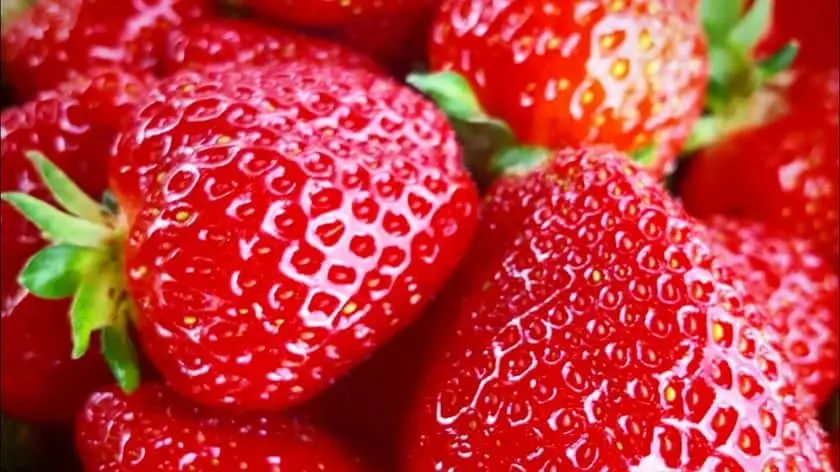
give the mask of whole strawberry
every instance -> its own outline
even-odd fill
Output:
[[[47,245],[40,230],[23,218],[10,204],[0,206],[2,217],[2,267],[0,338],[0,378],[2,382],[1,399],[3,413],[31,421],[68,424],[91,389],[110,381],[107,367],[98,356],[92,353],[74,361],[71,355],[73,349],[69,323],[70,302],[54,299],[64,294],[44,288],[37,280],[27,279],[31,284],[28,290],[21,286],[18,276],[31,256]],[[2,151],[0,159],[3,192],[18,191],[31,197],[51,200],[49,192],[39,178],[38,169],[25,157],[31,150],[50,155],[55,165],[75,179],[85,192],[100,197],[107,186],[107,159],[120,121],[146,91],[146,81],[114,69],[98,69],[85,76],[77,76],[54,91],[43,92],[34,100],[18,108],[5,109],[2,113]],[[61,261],[61,253],[58,249],[50,254]]]
[[[443,297],[459,294],[459,303],[441,307],[440,319],[453,323],[448,335],[437,339],[438,350],[418,397],[415,422],[408,434],[404,470],[609,470],[613,471],[718,470],[741,471],[780,470],[828,470],[823,433],[816,422],[795,408],[790,372],[782,357],[761,331],[764,315],[747,297],[702,236],[702,230],[653,180],[625,157],[607,148],[540,153],[537,166],[501,177],[490,190],[476,239],[499,248],[488,253],[471,251],[466,262],[476,283],[463,289],[454,286]]]
[[[456,117],[474,125],[490,116],[505,121],[520,144],[554,147],[607,142],[624,151],[633,152],[659,174],[669,169],[701,111],[706,83],[706,47],[695,2],[682,0],[572,1],[561,4],[532,0],[497,2],[490,0],[445,0],[433,27],[429,54],[432,70],[458,73],[467,83],[453,85],[449,74],[411,78],[411,82],[429,94],[445,96],[443,107]],[[464,116],[465,97],[469,93],[470,88],[478,99]]]
[[[838,216],[840,212],[840,140],[837,111],[838,89],[838,74],[837,69],[817,75],[804,74],[790,88],[782,102],[784,108],[777,117],[764,124],[739,130],[702,149],[686,163],[683,175],[678,184],[678,191],[690,213],[702,217],[721,214],[761,221],[774,228],[786,231],[811,241],[832,265],[837,266],[840,231]]]
[[[211,0],[159,0],[154,2],[121,0],[39,0],[8,24],[2,35],[2,60],[4,77],[22,98],[32,98],[38,91],[52,88],[68,77],[71,72],[84,72],[94,67],[112,65],[136,72],[154,72],[163,53],[162,48],[166,33],[173,29],[208,14],[212,6]]]
[[[250,21],[225,19],[198,22],[173,31],[168,38],[163,64],[166,73],[170,74],[182,69],[199,68],[210,66],[235,68],[247,65],[263,65],[275,62],[303,59],[348,67],[364,68],[372,70],[378,69],[370,59],[334,43],[279,28],[272,28]]]
[[[92,394],[79,415],[76,428],[77,447],[87,472],[137,472],[171,470],[202,470],[275,472],[282,470],[306,472],[347,472],[363,470],[356,459],[345,452],[329,438],[299,419],[279,417],[229,416],[192,405],[159,384],[143,384],[133,395],[127,395],[115,388],[100,390]]]
[[[240,410],[281,410],[319,393],[417,317],[456,266],[471,239],[476,217],[476,190],[463,167],[459,147],[444,117],[410,89],[368,71],[300,62],[257,68],[180,73],[162,82],[121,135],[113,158],[111,179],[122,214],[85,229],[81,237],[56,227],[51,240],[101,251],[85,274],[91,276],[91,303],[79,312],[73,333],[81,350],[92,330],[135,319],[144,350],[174,390],[197,402]],[[5,195],[33,220],[40,216],[22,206],[18,195]],[[53,222],[49,217],[41,219],[42,229]],[[120,352],[107,357],[119,365]]]

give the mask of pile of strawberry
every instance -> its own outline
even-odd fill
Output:
[[[3,424],[2,472],[305,471],[629,471],[801,472],[837,470],[840,153],[838,149],[838,1],[832,0],[254,0],[21,0],[2,3],[2,263],[0,371]]]

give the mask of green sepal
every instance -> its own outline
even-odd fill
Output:
[[[490,168],[493,173],[498,174],[524,174],[543,164],[550,154],[549,150],[545,148],[536,146],[511,146],[497,151],[492,157]]]
[[[80,281],[71,306],[70,314],[73,344],[72,358],[77,359],[83,356],[88,350],[92,333],[111,324],[119,303],[122,290],[120,279],[121,275],[117,269],[116,264],[107,264],[96,271],[85,275]]]
[[[18,277],[20,285],[36,296],[46,299],[59,299],[71,296],[77,291],[81,278],[106,257],[105,253],[99,250],[66,244],[59,244],[46,247],[31,257]]]
[[[729,33],[728,38],[729,44],[745,52],[749,52],[753,50],[769,26],[773,8],[773,0],[756,0],[749,9],[744,14],[739,21]]]
[[[721,131],[721,126],[719,118],[715,116],[704,116],[696,122],[689,137],[684,145],[683,152],[689,154],[701,148],[708,146],[713,143],[719,138]]]
[[[726,41],[730,33],[738,23],[740,19],[742,8],[742,0],[703,0],[701,3],[701,15],[702,23],[706,32],[709,43],[713,44],[722,43]]]
[[[464,147],[468,162],[477,159],[486,160],[488,156],[498,149],[513,146],[516,141],[513,131],[505,122],[487,114],[467,80],[457,72],[444,71],[426,74],[412,73],[407,77],[406,81],[434,101],[445,114],[456,131]]]
[[[131,393],[137,389],[140,383],[140,372],[137,354],[126,325],[125,318],[122,318],[120,325],[107,326],[102,329],[100,340],[102,353],[117,383],[124,392]]]
[[[762,83],[771,79],[790,67],[798,54],[799,46],[795,41],[790,41],[773,54],[757,63],[756,66]]]
[[[629,155],[633,161],[644,167],[649,167],[655,162],[657,155],[657,147],[655,143],[652,143],[629,153]]]
[[[110,228],[67,214],[44,202],[24,193],[13,192],[1,194],[0,198],[8,202],[44,233],[47,238],[57,243],[66,243],[78,246],[89,247],[102,247],[111,238],[112,232]]]
[[[70,213],[88,221],[105,225],[109,219],[109,215],[105,213],[102,206],[90,197],[80,188],[60,169],[39,152],[35,151],[27,151],[25,154],[38,172],[46,186],[59,204]]]

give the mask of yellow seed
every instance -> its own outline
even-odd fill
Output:
[[[182,222],[186,221],[189,217],[189,212],[185,211],[180,211],[176,213],[175,218],[177,221]]]
[[[355,303],[351,301],[346,304],[343,310],[343,313],[348,315],[353,313],[354,312],[358,309],[358,305]]]
[[[677,393],[675,388],[671,386],[668,386],[665,391],[665,395],[666,401],[671,402],[672,402],[676,399]]]
[[[195,317],[191,316],[185,316],[183,320],[185,324],[190,325],[190,326],[195,324],[197,321],[197,319]]]
[[[712,335],[714,340],[716,341],[720,341],[724,336],[724,329],[722,325],[718,322],[714,322],[712,329]]]
[[[620,79],[626,77],[628,72],[629,67],[629,63],[627,59],[619,59],[613,64],[611,72],[613,76]]]

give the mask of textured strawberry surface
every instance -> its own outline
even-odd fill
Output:
[[[519,0],[507,2],[451,0],[444,2],[433,29],[430,51],[430,62],[433,70],[452,70],[463,74],[473,87],[488,113],[507,121],[522,142],[557,147],[590,143],[609,143],[624,151],[635,151],[653,144],[659,149],[653,167],[659,171],[668,169],[702,108],[706,79],[705,43],[694,2],[671,0],[662,2],[636,1],[574,1],[565,3]]]
[[[363,470],[357,460],[344,451],[328,437],[319,432],[303,420],[295,418],[250,416],[228,416],[188,403],[159,384],[146,384],[130,396],[115,389],[103,389],[92,394],[79,415],[76,428],[77,447],[87,472],[138,472],[167,470],[200,471],[254,471],[275,472],[283,470],[306,472],[350,472]]]
[[[181,393],[198,402],[242,409],[281,409],[316,394],[417,317],[459,261],[470,241],[476,216],[476,191],[461,163],[461,152],[444,117],[412,90],[369,72],[299,63],[285,66],[238,71],[179,74],[163,83],[138,114],[133,127],[122,135],[112,167],[112,182],[131,227],[126,249],[128,284],[139,310],[139,329],[145,350],[170,384]]]
[[[743,282],[746,290],[765,306],[770,319],[766,329],[771,330],[771,337],[781,342],[780,349],[792,365],[798,381],[804,390],[800,404],[819,410],[837,385],[838,375],[838,304],[840,300],[837,274],[819,255],[808,242],[797,238],[789,238],[770,230],[760,223],[745,223],[717,216],[709,221],[711,241],[722,249],[721,256]]]
[[[730,269],[714,257],[697,224],[643,172],[609,149],[561,151],[543,168],[526,175],[503,178],[491,188],[477,238],[481,252],[471,251],[465,263],[476,279],[456,304],[441,307],[440,318],[453,320],[454,329],[437,343],[436,361],[424,381],[407,444],[406,470],[645,470],[717,470],[740,471],[777,470],[822,470],[827,459],[824,434],[817,423],[795,407],[793,376],[761,329],[767,317],[738,287]]]
[[[46,245],[39,231],[12,207],[2,203],[2,289],[1,348],[2,410],[29,421],[68,422],[92,388],[109,381],[111,375],[95,351],[76,361],[71,360],[71,341],[67,301],[38,299],[18,285],[17,277],[29,257]],[[41,93],[36,99],[18,108],[10,108],[2,111],[2,156],[0,160],[2,191],[19,191],[50,201],[49,194],[31,164],[24,156],[24,151],[37,150],[47,155],[88,193],[100,197],[107,186],[107,160],[118,124],[145,92],[147,82],[115,69],[96,69],[88,77],[77,76],[62,85],[58,90]]]
[[[341,0],[242,0],[241,3],[260,13],[280,22],[289,23],[299,27],[336,28],[349,25],[361,21],[366,21],[384,14],[402,13],[415,11],[419,7],[433,8],[440,0],[355,0],[351,1]],[[378,31],[371,31],[370,34],[375,35]]]
[[[10,82],[17,93],[26,98],[32,97],[36,92],[53,88],[68,77],[72,71],[84,72],[94,67],[114,65],[135,72],[153,72],[157,69],[165,36],[170,30],[209,14],[212,2],[208,0],[162,0],[140,1],[84,0],[44,0],[36,3],[18,18],[12,22],[2,36],[4,78]]]

